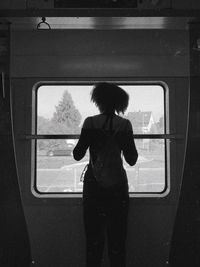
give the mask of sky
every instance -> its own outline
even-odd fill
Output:
[[[59,103],[65,90],[67,90],[71,95],[74,102],[76,108],[78,109],[82,116],[82,121],[88,116],[94,115],[99,113],[99,112],[94,103],[90,101],[90,93],[93,87],[92,85],[43,85],[38,88],[38,97],[37,95],[38,103],[38,116],[42,116],[50,120],[55,110],[55,106]],[[128,112],[139,111],[152,111],[153,117],[156,123],[164,113],[164,92],[163,88],[159,85],[120,85],[129,95],[129,105],[125,114],[125,116]]]

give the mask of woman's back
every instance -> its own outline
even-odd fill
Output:
[[[112,118],[112,130],[115,131],[127,131],[126,127],[128,122],[129,121],[115,114],[110,114],[102,113],[104,114],[99,114],[92,117],[90,117],[93,123],[93,125],[92,126],[90,122],[84,126],[89,128],[93,127],[96,129],[102,129],[106,120],[108,116],[111,118]],[[108,119],[108,123],[105,125],[105,129],[109,130],[110,125]]]
[[[105,136],[104,132],[105,131],[111,131],[115,133],[116,141],[119,147],[123,154],[125,159],[129,165],[134,165],[136,161],[138,156],[133,137],[133,133],[132,126],[129,120],[123,118],[114,114],[101,114],[86,118],[83,125],[81,136],[77,145],[74,150],[74,158],[79,161],[85,154],[88,147],[90,149],[90,153],[95,161],[98,152],[104,144],[105,140]],[[105,128],[103,132],[102,129]]]

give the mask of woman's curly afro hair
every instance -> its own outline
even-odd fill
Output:
[[[95,85],[91,93],[91,101],[93,101],[96,105],[99,108],[100,112],[111,112],[115,111],[119,114],[119,112],[124,113],[128,106],[129,98],[129,96],[126,91],[123,90],[123,89],[113,83],[101,82],[96,84]]]

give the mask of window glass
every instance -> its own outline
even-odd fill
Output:
[[[37,95],[37,134],[80,134],[81,127],[84,120],[87,116],[91,116],[99,113],[98,109],[90,99],[90,93],[93,86],[87,85],[43,85],[38,88]],[[159,85],[121,85],[122,88],[126,90],[129,95],[129,105],[124,115],[124,116],[130,120],[133,126],[134,132],[136,134],[152,133],[153,134],[164,133],[164,95],[163,88]]]
[[[37,134],[80,134],[82,124],[85,118],[99,113],[97,107],[90,100],[91,85],[41,85],[37,91]],[[80,180],[81,174],[89,159],[89,153],[87,152],[85,157],[79,162],[75,161],[72,156],[72,151],[79,139],[47,139],[37,139],[36,144],[37,148],[36,159],[36,187],[39,192],[44,193],[51,193],[82,192],[83,183]],[[124,165],[127,172],[129,184],[129,191],[136,193],[156,193],[163,192],[166,186],[165,177],[165,140],[161,139],[149,139],[142,137],[134,140],[139,154],[138,163],[134,166],[129,166],[124,160]],[[131,121],[133,128],[135,134],[143,135],[148,134],[164,134],[164,91],[162,86],[158,85],[121,85],[121,87],[127,91],[130,97],[128,109],[123,116]]]

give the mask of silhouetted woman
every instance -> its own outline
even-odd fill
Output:
[[[122,153],[127,163],[132,166],[136,163],[138,155],[134,142],[132,126],[129,120],[121,117],[116,114],[124,113],[128,105],[129,97],[127,93],[121,88],[115,84],[103,82],[96,84],[91,94],[91,100],[99,107],[100,114],[86,118],[84,122],[79,140],[73,152],[74,160],[81,160],[85,155],[88,148],[90,152],[90,161],[84,178],[83,197],[83,201],[84,221],[86,237],[86,267],[100,267],[104,248],[105,238],[107,235],[108,247],[108,251],[111,267],[125,267],[125,257],[126,251],[125,247],[127,231],[127,222],[129,202],[128,185],[127,178],[121,183],[108,188],[103,187],[95,178],[93,170],[95,161],[97,160],[98,154],[104,146],[106,137],[102,129],[115,132],[115,138],[118,148]]]

